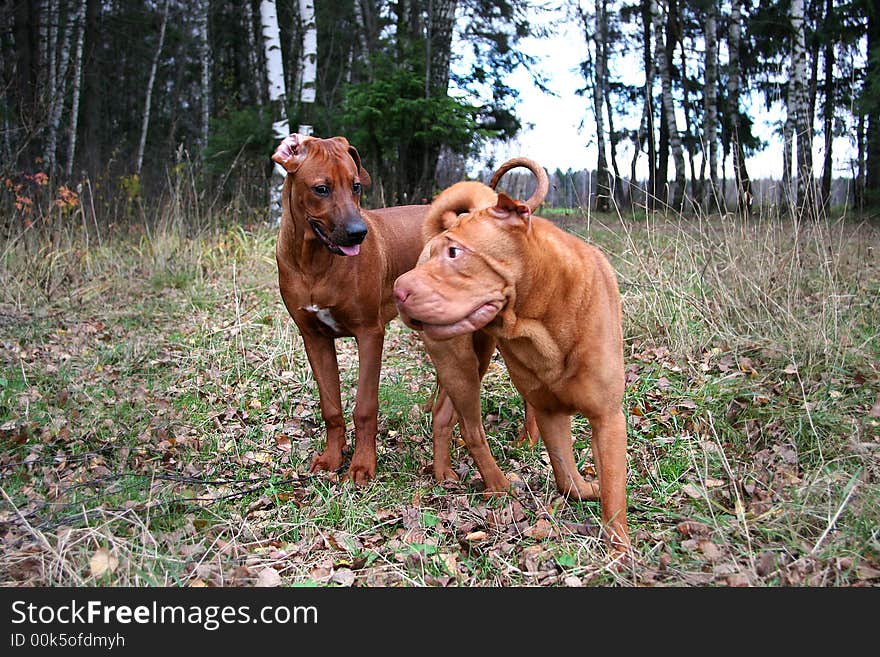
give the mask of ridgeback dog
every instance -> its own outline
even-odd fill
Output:
[[[355,447],[346,477],[359,485],[375,477],[380,367],[386,324],[398,314],[391,289],[396,278],[413,267],[423,246],[422,225],[429,206],[410,205],[367,211],[360,207],[361,189],[370,183],[370,176],[362,165],[358,151],[343,137],[323,139],[293,134],[283,140],[271,158],[287,171],[282,194],[282,216],[276,247],[280,295],[301,334],[311,369],[318,386],[321,412],[327,431],[325,448],[311,463],[310,472],[339,470],[346,443],[335,338],[354,337],[357,343],[359,369],[354,415]]]
[[[398,278],[393,289],[401,317],[408,326],[422,332],[426,348],[436,368],[439,383],[455,409],[463,439],[480,472],[488,495],[509,491],[509,482],[490,453],[481,418],[480,379],[497,343],[512,380],[532,411],[547,450],[559,492],[577,499],[600,499],[603,527],[615,553],[629,551],[630,543],[626,517],[626,426],[622,406],[625,383],[620,298],[615,275],[606,257],[595,247],[532,214],[544,196],[522,203],[477,182],[460,182],[441,193],[432,204],[424,226],[426,242],[416,267]],[[592,427],[592,450],[599,481],[586,482],[578,471],[572,450],[571,415],[582,413]],[[447,436],[435,437],[435,463],[435,475],[449,463]]]

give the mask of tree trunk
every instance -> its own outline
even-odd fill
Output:
[[[36,150],[34,138],[38,121],[38,112],[36,111],[38,46],[36,25],[37,17],[36,11],[31,2],[22,1],[14,3],[14,38],[16,58],[16,84],[19,95],[19,105],[16,112],[22,132],[21,149],[25,163],[24,167],[28,169],[33,165],[33,161],[39,151]]]
[[[314,0],[299,0],[299,10],[303,31],[303,45],[301,57],[302,74],[300,88],[300,124],[298,130],[300,134],[309,135],[313,133],[312,109],[316,96],[317,50],[317,29],[315,18]]]
[[[705,55],[705,74],[704,97],[706,122],[705,135],[705,148],[708,152],[709,185],[705,197],[707,210],[711,206],[723,212],[723,202],[719,196],[718,181],[718,111],[717,88],[718,73],[717,46],[717,0],[710,0],[707,10],[704,25],[706,50]]]
[[[792,173],[792,163],[794,155],[795,113],[796,106],[793,81],[789,80],[786,98],[786,117],[783,127],[783,157],[781,201],[781,205],[790,213],[794,211],[797,202]]]
[[[731,147],[737,192],[737,208],[740,213],[746,213],[750,210],[753,198],[750,179],[746,168],[744,149],[742,144],[740,120],[740,78],[741,74],[739,59],[741,43],[742,5],[743,0],[732,0],[732,12],[728,35],[728,109],[730,118],[731,134]]]
[[[669,146],[673,158],[675,178],[675,183],[669,198],[669,204],[672,209],[679,210],[685,189],[685,165],[681,137],[678,130],[672,93],[671,69],[669,51],[664,34],[662,18],[657,0],[652,0],[651,4],[654,29],[656,36],[656,52],[655,59],[658,64],[658,71],[661,80],[663,113],[668,131]],[[665,184],[666,180],[660,180],[660,184]],[[670,23],[673,17],[669,15]]]
[[[865,182],[864,189],[868,197],[867,202],[877,202],[880,188],[880,99],[875,98],[868,109],[866,135],[865,158]],[[868,79],[876,85],[880,80],[880,0],[871,0],[868,8],[867,33],[867,67]]]
[[[49,108],[48,127],[45,151],[46,168],[49,173],[54,172],[57,159],[57,137],[64,105],[65,92],[67,85],[67,75],[70,57],[70,49],[75,15],[69,16],[65,24],[58,57],[57,64],[52,67],[55,71],[55,83],[49,87]],[[60,20],[57,1],[55,7],[55,18],[56,22]],[[60,28],[60,24],[55,29],[56,33]],[[50,53],[50,57],[54,58],[54,54]]]
[[[593,108],[596,125],[596,132],[598,152],[597,165],[595,210],[600,211],[609,211],[611,192],[609,182],[609,175],[606,154],[604,115],[605,96],[606,92],[605,83],[606,79],[605,64],[605,44],[607,27],[606,4],[607,0],[595,0],[595,28],[593,32],[593,37],[595,53],[595,61],[593,69]],[[582,11],[581,15],[584,25],[585,32],[589,34],[589,17]]]
[[[66,165],[65,166],[65,177],[69,180],[72,174],[75,156],[82,72],[83,51],[86,21],[87,0],[80,0],[77,21],[78,26],[76,48],[74,59],[74,72],[72,82],[72,94]]]
[[[611,192],[612,198],[625,200],[626,193],[617,193],[623,180],[620,171],[618,163],[618,150],[619,138],[615,130],[613,118],[613,111],[611,103],[610,85],[608,79],[608,69],[606,65],[605,96],[605,104],[608,117],[608,131],[611,155],[611,162],[613,173],[613,177],[611,183]],[[607,65],[607,51],[605,56]],[[631,193],[630,189],[627,193]]]
[[[797,200],[799,213],[806,218],[814,218],[816,213],[812,160],[812,116],[809,110],[809,92],[807,76],[807,57],[805,31],[804,0],[792,0],[790,10],[790,18],[793,35],[792,57],[790,78],[794,88],[793,93],[795,105],[795,119],[797,150]]]
[[[243,4],[242,15],[242,21],[244,25],[245,31],[248,65],[252,73],[251,78],[252,85],[253,103],[258,107],[262,107],[263,93],[263,88],[259,81],[261,77],[256,74],[260,70],[254,28],[254,19],[250,0],[246,0]]]
[[[146,141],[149,124],[152,95],[158,64],[164,43],[170,1],[166,0],[164,5],[157,48],[151,64],[150,74],[148,81],[145,97],[144,111],[141,126],[141,132],[137,154],[135,171],[139,175],[141,172]]]
[[[89,176],[94,178],[98,176],[103,165],[101,119],[103,101],[101,75],[102,71],[100,46],[102,31],[102,0],[87,0],[86,37],[86,57],[84,61],[83,98],[83,144],[85,168]]]
[[[274,120],[272,125],[273,139],[277,144],[289,135],[289,126],[285,106],[285,89],[283,65],[276,5],[274,0],[261,0],[260,9],[263,42],[266,65],[269,104]],[[280,164],[274,163],[273,174],[270,184],[270,196],[269,215],[277,224],[280,220],[281,189],[287,172]]]
[[[202,159],[208,144],[211,97],[210,54],[210,46],[208,36],[208,27],[210,4],[210,0],[201,0],[198,7],[197,26],[199,45],[200,71],[200,88],[201,104],[200,123],[199,155]]]
[[[647,145],[649,161],[647,186],[645,193],[645,206],[646,210],[655,208],[656,194],[656,173],[657,161],[653,98],[654,74],[654,63],[652,55],[652,47],[651,30],[652,24],[650,7],[652,0],[642,0],[641,8],[643,47],[643,64],[645,73],[644,104],[642,118],[640,123],[639,134],[644,135],[647,140]],[[637,157],[641,147],[640,138],[631,166],[631,174],[634,181],[636,178],[636,169]]]
[[[830,205],[832,174],[833,125],[835,101],[834,92],[834,64],[835,60],[834,43],[831,32],[831,27],[834,8],[834,0],[825,0],[824,35],[825,40],[824,55],[824,97],[823,120],[824,152],[823,173],[821,187],[821,206],[827,209]]]

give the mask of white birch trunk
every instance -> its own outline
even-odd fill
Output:
[[[208,14],[210,6],[209,0],[201,0],[197,20],[201,74],[200,93],[201,97],[200,146],[200,156],[203,157],[208,144],[211,94],[210,81],[210,52],[208,36]]]
[[[274,139],[277,144],[289,135],[289,126],[285,108],[285,87],[282,55],[276,5],[274,0],[262,0],[260,6],[262,36],[266,63],[268,96],[273,118],[272,130]],[[282,185],[287,172],[280,164],[275,163],[270,188],[270,199],[269,214],[276,223],[280,222],[280,208]]]
[[[158,64],[163,47],[169,10],[169,0],[166,0],[163,12],[158,45],[151,66],[150,74],[146,91],[145,106],[142,122],[139,144],[136,159],[136,173],[140,174],[142,168],[143,158],[149,123],[152,92],[154,86]]]
[[[655,59],[657,63],[661,84],[664,111],[669,133],[669,142],[674,164],[675,176],[675,184],[668,204],[673,208],[678,208],[685,189],[685,166],[682,142],[677,123],[672,94],[672,88],[670,64],[665,42],[665,31],[657,0],[651,0],[652,21],[655,33],[656,52]],[[666,184],[668,181],[658,181],[658,184]]]
[[[76,145],[80,93],[81,87],[82,63],[86,18],[87,0],[80,0],[77,17],[78,24],[77,39],[74,60],[74,72],[72,82],[72,94],[67,156],[65,168],[65,176],[69,179],[72,174]]]
[[[66,23],[61,41],[60,51],[57,62],[51,66],[50,77],[55,79],[49,90],[50,98],[48,124],[48,131],[44,156],[48,172],[54,171],[57,158],[57,138],[66,92],[68,67],[69,69],[70,49],[73,27],[73,18],[69,18]],[[61,19],[57,1],[54,5],[56,22]],[[51,60],[55,61],[53,53],[50,53]],[[54,30],[60,29],[60,24]]]
[[[302,74],[300,86],[300,103],[304,105],[314,103],[316,96],[317,48],[317,30],[315,16],[314,0],[299,0],[299,10],[303,31],[303,45],[301,57],[301,64]],[[298,129],[299,134],[310,135],[313,131],[313,126],[309,124],[301,124]]]

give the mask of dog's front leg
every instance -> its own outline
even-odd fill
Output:
[[[481,474],[487,495],[495,495],[508,492],[510,483],[498,466],[489,448],[482,422],[480,399],[480,383],[491,353],[492,343],[476,344],[470,338],[454,338],[444,341],[435,341],[424,336],[425,345],[434,363],[440,385],[451,400],[457,414],[461,435]],[[449,438],[435,436],[435,477],[438,461],[444,468],[449,462]]]
[[[358,344],[359,373],[354,414],[355,432],[355,447],[347,478],[357,484],[363,484],[376,476],[376,439],[378,420],[378,392],[381,361],[384,339],[384,328],[379,329],[360,333],[355,336]]]
[[[313,460],[309,472],[338,470],[342,463],[342,453],[345,446],[345,423],[343,417],[338,366],[334,340],[328,337],[301,331],[306,351],[319,392],[321,413],[324,421],[327,435],[324,451]]]

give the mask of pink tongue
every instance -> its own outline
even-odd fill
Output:
[[[338,245],[340,250],[347,256],[355,256],[359,254],[360,249],[360,245],[347,246]]]

